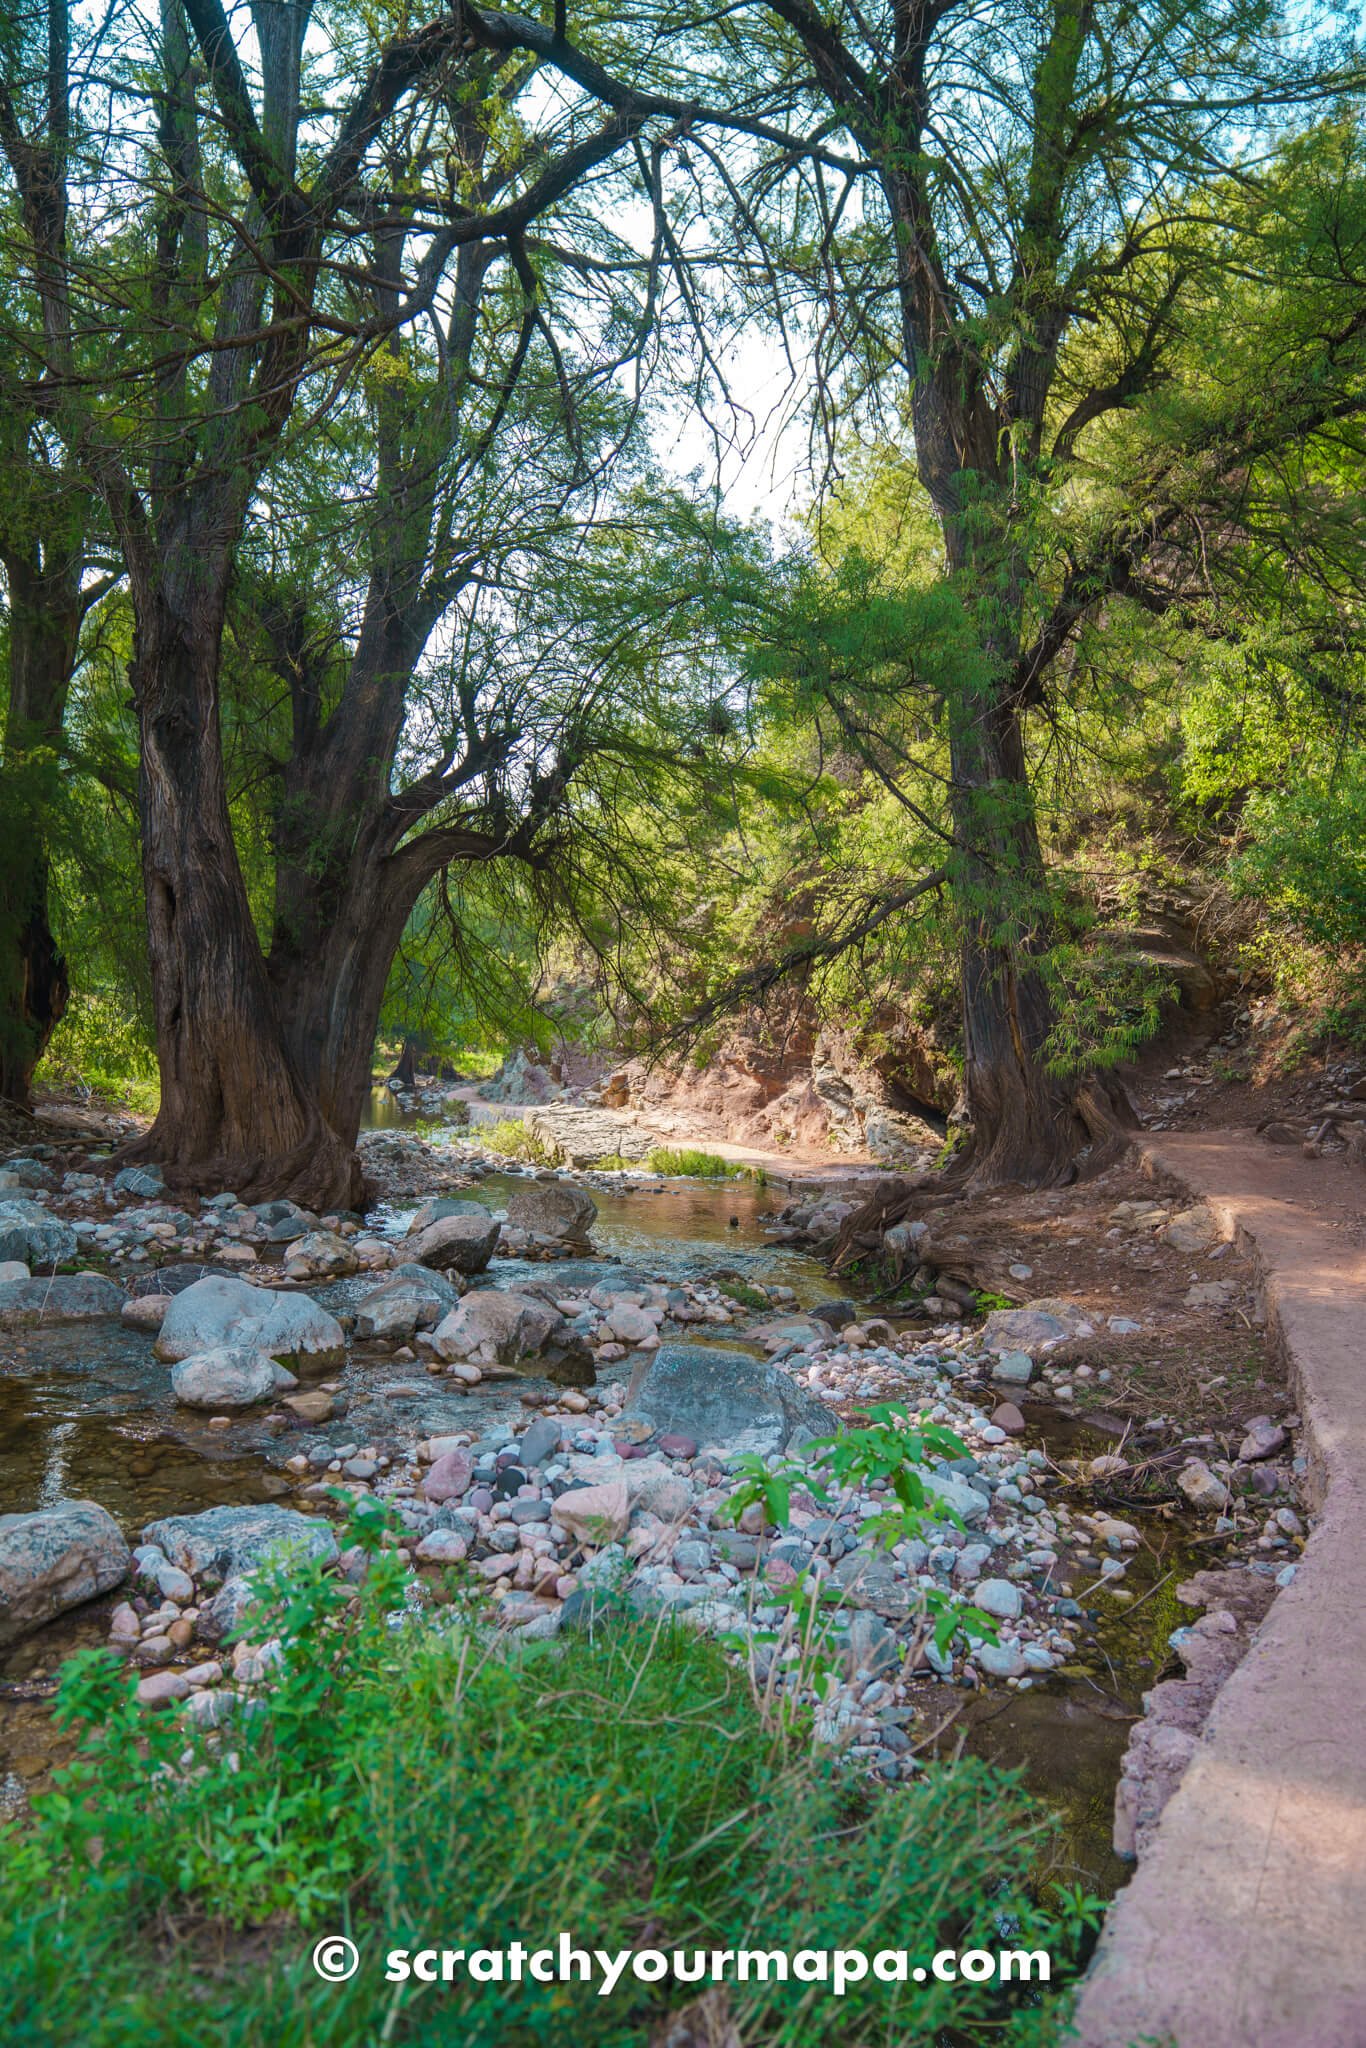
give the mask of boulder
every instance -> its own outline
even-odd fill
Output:
[[[580,1386],[593,1384],[593,1366],[585,1345],[569,1328],[563,1316],[550,1304],[536,1296],[511,1290],[480,1289],[469,1293],[437,1327],[433,1336],[440,1357],[483,1367],[497,1365],[546,1377],[558,1384]]]
[[[164,1172],[159,1165],[125,1167],[114,1176],[112,1185],[115,1191],[137,1197],[154,1198],[165,1192]]]
[[[485,1101],[518,1104],[538,1103],[553,1099],[562,1093],[562,1087],[547,1070],[534,1063],[521,1048],[517,1048],[505,1061],[500,1071],[479,1089],[480,1098]]]
[[[1286,1430],[1266,1415],[1251,1418],[1246,1426],[1246,1433],[1239,1447],[1238,1458],[1240,1462],[1253,1462],[1273,1457],[1284,1448],[1288,1440]]]
[[[77,1239],[74,1230],[62,1220],[53,1216],[39,1203],[23,1197],[0,1197],[0,1260],[21,1260],[33,1268],[48,1268],[76,1257]]]
[[[614,1115],[610,1110],[591,1106],[557,1104],[531,1109],[525,1119],[526,1125],[564,1164],[589,1169],[605,1158],[618,1157],[640,1162],[659,1141],[657,1136],[631,1118]]]
[[[105,1276],[93,1273],[0,1282],[0,1328],[83,1322],[119,1316],[126,1301],[122,1290]]]
[[[267,1352],[280,1363],[324,1367],[339,1364],[345,1357],[345,1339],[340,1324],[306,1295],[275,1292],[229,1276],[203,1278],[176,1296],[163,1321],[155,1346],[156,1357],[172,1364],[205,1351],[248,1347]]]
[[[1023,1594],[1021,1589],[1010,1581],[995,1577],[982,1579],[975,1585],[972,1595],[973,1604],[987,1614],[1002,1620],[1017,1620],[1023,1612]]]
[[[415,1213],[408,1226],[408,1235],[417,1234],[439,1220],[452,1216],[468,1216],[488,1221],[490,1213],[487,1205],[471,1197],[444,1196],[427,1200]]]
[[[989,1509],[989,1502],[986,1496],[964,1480],[951,1473],[936,1469],[922,1469],[920,1476],[927,1493],[958,1516],[968,1526],[985,1521]]]
[[[827,1341],[832,1327],[800,1314],[767,1319],[751,1327],[747,1333],[748,1340],[759,1343],[769,1353],[804,1347],[818,1341]]]
[[[297,1380],[266,1352],[248,1347],[222,1347],[193,1355],[176,1364],[170,1378],[175,1399],[183,1405],[218,1412],[244,1409],[297,1386]]]
[[[484,1210],[479,1216],[465,1214],[444,1216],[423,1229],[408,1234],[403,1247],[410,1262],[471,1275],[484,1271],[498,1242],[501,1226]]]
[[[556,1419],[542,1416],[534,1419],[517,1443],[520,1464],[527,1469],[542,1465],[555,1455],[561,1440],[562,1424]]]
[[[652,1456],[624,1459],[614,1454],[571,1454],[567,1460],[570,1473],[582,1486],[597,1488],[618,1483],[624,1485],[630,1509],[644,1509],[665,1522],[678,1522],[689,1514],[693,1505],[693,1493],[688,1480],[673,1471],[663,1458]],[[560,1519],[558,1501],[555,1508],[555,1518]]]
[[[996,1355],[992,1371],[992,1378],[1006,1384],[1024,1387],[1030,1385],[1035,1373],[1035,1364],[1028,1351],[1021,1350],[1000,1350]]]
[[[993,1311],[985,1318],[980,1338],[987,1349],[996,1352],[1019,1351],[1032,1352],[1048,1344],[1087,1334],[1090,1326],[1081,1310],[1073,1303],[1051,1298],[1036,1300],[1019,1308]]]
[[[276,1557],[293,1556],[332,1563],[339,1553],[328,1523],[273,1502],[258,1505],[222,1506],[191,1515],[168,1516],[143,1528],[143,1541],[157,1546],[172,1563],[205,1585],[221,1585]]]
[[[529,1232],[535,1238],[566,1246],[585,1246],[589,1243],[591,1228],[597,1217],[596,1205],[584,1190],[570,1183],[558,1181],[537,1181],[517,1190],[508,1203],[508,1223]]]
[[[624,1478],[618,1477],[604,1483],[572,1490],[561,1495],[555,1503],[554,1517],[577,1541],[599,1548],[616,1541],[623,1535],[629,1523],[631,1506]]]
[[[0,1261],[0,1285],[7,1285],[13,1282],[31,1279],[30,1269],[25,1262],[17,1260]]]
[[[57,1174],[40,1160],[32,1157],[17,1157],[6,1160],[3,1167],[4,1185],[24,1187],[55,1191],[59,1185]]]
[[[101,1506],[88,1500],[64,1500],[33,1513],[0,1515],[0,1645],[7,1644],[59,1614],[121,1584],[130,1567],[130,1551],[115,1520]]]
[[[622,1419],[648,1422],[656,1432],[691,1438],[700,1445],[767,1450],[834,1434],[839,1424],[835,1414],[800,1388],[781,1368],[732,1348],[666,1344],[638,1361],[628,1386]]]
[[[121,1321],[129,1327],[153,1333],[158,1331],[171,1304],[171,1294],[150,1293],[128,1298],[123,1302],[120,1312]]]
[[[286,1244],[285,1271],[290,1278],[305,1279],[348,1276],[358,1270],[359,1260],[350,1241],[333,1232],[318,1229]]]
[[[1205,1204],[1196,1204],[1173,1215],[1159,1233],[1162,1239],[1173,1248],[1182,1252],[1201,1252],[1209,1249],[1218,1239],[1218,1226],[1210,1209]]]
[[[282,1397],[282,1405],[294,1414],[298,1420],[312,1424],[320,1424],[330,1419],[337,1410],[338,1404],[333,1393],[324,1389],[315,1389],[302,1393],[285,1393]]]
[[[387,1280],[360,1299],[356,1308],[355,1332],[358,1339],[410,1343],[417,1330],[432,1328],[459,1304],[460,1291],[440,1274],[415,1262],[396,1268]]]
[[[473,1469],[473,1461],[467,1449],[457,1448],[443,1454],[435,1460],[423,1480],[422,1489],[425,1498],[438,1505],[460,1498],[469,1490]]]

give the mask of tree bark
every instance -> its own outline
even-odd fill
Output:
[[[1094,1070],[1062,1075],[1051,1070],[1048,1050],[1056,1016],[1039,962],[1052,937],[1048,886],[1015,686],[1024,568],[1012,555],[1009,537],[977,560],[954,518],[944,524],[950,571],[991,591],[983,637],[985,661],[981,680],[967,680],[948,706],[952,805],[956,841],[955,894],[961,924],[960,959],[965,1105],[971,1134],[955,1171],[979,1184],[1056,1185],[1079,1177],[1079,1154],[1089,1147],[1088,1173],[1117,1156],[1134,1116],[1119,1082]]]
[[[140,721],[143,867],[161,1085],[161,1107],[151,1131],[125,1154],[162,1162],[171,1183],[196,1189],[231,1188],[248,1200],[284,1195],[314,1209],[355,1208],[363,1198],[362,1178],[353,1149],[327,1121],[291,1053],[279,1016],[232,835],[217,727],[217,685],[224,597],[222,576],[216,585],[179,593],[163,583],[139,614],[131,678]]]
[[[3,855],[0,872],[0,1098],[27,1108],[34,1072],[66,1008],[70,990],[68,970],[51,928],[49,905],[50,854],[47,821],[70,683],[76,660],[83,606],[81,592],[83,553],[80,547],[58,546],[48,550],[2,549],[9,594],[9,684],[4,754]]]

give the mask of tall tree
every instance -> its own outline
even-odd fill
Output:
[[[3,293],[13,338],[0,373],[0,563],[6,583],[7,696],[0,736],[0,1098],[26,1106],[34,1070],[67,1006],[70,976],[52,929],[49,901],[51,815],[56,801],[64,719],[85,616],[111,585],[90,561],[96,522],[94,493],[21,388],[25,370],[43,357],[42,294],[11,280]],[[67,157],[70,146],[69,65],[63,16],[51,15],[44,25],[18,14],[0,36],[4,74],[38,82],[22,91],[0,86],[0,126],[7,155],[18,173],[22,215],[32,241],[49,249],[58,267],[68,255]]]
[[[948,863],[960,923],[965,1095],[973,1140],[965,1163],[982,1178],[1043,1183],[1072,1173],[1079,1148],[1103,1153],[1125,1111],[1122,1097],[1103,1073],[1057,1074],[1046,1055],[1055,1020],[1042,963],[1050,945],[1049,895],[1030,780],[1027,723],[1062,689],[1078,632],[1116,594],[1143,589],[1157,558],[1200,543],[1188,495],[1192,450],[1172,451],[1157,512],[1141,498],[1096,510],[1084,472],[1088,444],[1105,423],[1160,388],[1181,333],[1188,286],[1252,255],[1220,238],[1219,217],[1234,192],[1256,183],[1280,116],[1324,103],[1362,75],[1353,52],[1259,0],[1024,0],[984,9],[948,0],[895,0],[883,7],[762,0],[725,17],[717,66],[764,65],[787,86],[790,123],[845,131],[862,157],[856,174],[837,175],[819,158],[764,166],[742,204],[731,167],[719,165],[744,263],[761,233],[769,256],[763,278],[798,331],[797,299],[810,289],[825,416],[889,399],[888,365],[899,367],[918,474],[939,526],[943,582],[971,623],[974,647],[945,692],[953,842]],[[1273,446],[1289,446],[1314,418],[1314,364],[1274,417],[1226,419],[1205,468],[1224,484]],[[1339,399],[1359,331],[1351,318],[1317,402],[1320,421]]]
[[[364,1035],[368,1001],[319,1027],[315,1004],[300,1018],[303,963],[272,978],[253,920],[232,831],[219,730],[222,635],[236,557],[262,479],[306,388],[319,409],[394,335],[453,291],[456,300],[495,254],[534,292],[525,236],[584,176],[630,147],[650,122],[676,123],[681,103],[621,86],[551,26],[457,7],[420,27],[374,36],[341,8],[314,89],[304,83],[311,0],[258,0],[240,47],[217,0],[165,0],[151,47],[131,19],[120,61],[90,74],[104,131],[86,126],[99,165],[83,170],[106,221],[117,206],[149,223],[138,261],[106,230],[73,261],[63,233],[66,165],[56,195],[25,149],[14,78],[0,94],[0,137],[22,202],[28,271],[43,300],[46,349],[32,392],[100,492],[125,559],[136,629],[130,679],[140,722],[143,861],[162,1091],[161,1112],[141,1148],[187,1182],[293,1194],[318,1205],[356,1201],[361,1189],[350,1133],[332,1127],[317,1095],[329,1029]],[[398,846],[403,812],[383,784],[402,714],[402,690],[433,594],[412,581],[428,552],[411,534],[439,449],[403,447],[398,434],[384,476],[419,503],[394,506],[345,712],[299,752],[295,791],[309,844],[340,818],[403,882],[368,904],[337,896],[337,849],[325,854],[326,886],[289,921],[372,972],[371,945],[391,948],[439,843],[414,858]],[[67,92],[70,19],[64,0],[48,0],[49,95]],[[540,60],[557,70],[566,89],[524,124],[516,109]],[[448,761],[425,792],[433,809],[462,773]],[[450,146],[450,176],[433,178],[433,130]],[[498,164],[467,142],[470,129],[499,140]],[[355,994],[343,962],[332,991],[342,1008]],[[364,819],[341,809],[363,792]],[[143,80],[154,77],[151,132]]]

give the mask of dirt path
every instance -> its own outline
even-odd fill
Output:
[[[1269,1146],[1244,1130],[1167,1133],[1144,1144],[1151,1164],[1182,1179],[1203,1197],[1260,1268],[1273,1333],[1284,1347],[1303,1422],[1316,1526],[1292,1584],[1279,1596],[1250,1653],[1220,1693],[1197,1754],[1163,1816],[1157,1840],[1114,1909],[1077,2010],[1083,2048],[1124,2048],[1151,2039],[1185,2048],[1361,2048],[1366,2039],[1366,1743],[1362,1733],[1366,1664],[1366,1177],[1341,1160],[1311,1160]]]

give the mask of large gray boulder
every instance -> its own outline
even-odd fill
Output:
[[[120,1315],[125,1299],[123,1291],[105,1276],[93,1273],[0,1281],[0,1329],[98,1320]]]
[[[0,1515],[0,1645],[9,1643],[57,1615],[117,1586],[128,1574],[131,1553],[117,1524],[102,1506],[87,1500],[61,1500],[51,1507],[31,1513]]]
[[[222,1506],[191,1515],[169,1516],[144,1527],[143,1541],[156,1546],[174,1564],[205,1585],[219,1585],[268,1561],[285,1556],[331,1563],[338,1554],[334,1535],[326,1522],[273,1502],[258,1505]]]
[[[834,1434],[839,1424],[835,1414],[803,1390],[778,1367],[733,1348],[668,1344],[641,1356],[629,1381],[622,1419],[645,1421],[662,1434],[692,1438],[700,1446],[765,1451]]]
[[[499,1366],[547,1378],[561,1385],[582,1386],[594,1383],[593,1365],[583,1341],[571,1332],[565,1318],[543,1298],[511,1290],[482,1289],[471,1292],[438,1324],[433,1338],[442,1358],[488,1367]]]
[[[22,1260],[32,1268],[48,1268],[75,1257],[78,1239],[72,1228],[37,1202],[21,1196],[0,1197],[0,1261]]]
[[[418,1329],[432,1328],[459,1305],[459,1290],[440,1274],[414,1262],[395,1269],[387,1279],[357,1302],[355,1330],[358,1339],[409,1343]]]
[[[479,1215],[461,1214],[443,1216],[420,1231],[410,1232],[402,1246],[410,1262],[423,1264],[439,1270],[448,1269],[471,1275],[483,1272],[498,1242],[501,1227],[486,1210]]]
[[[477,1219],[488,1220],[490,1213],[487,1205],[472,1197],[445,1196],[429,1199],[415,1212],[408,1227],[409,1234],[414,1235],[424,1230],[434,1223],[451,1216],[471,1216]]]
[[[537,1182],[519,1189],[507,1203],[508,1222],[543,1241],[566,1246],[586,1246],[590,1240],[591,1228],[597,1217],[596,1205],[584,1190],[570,1183],[558,1181]]]
[[[1019,1308],[993,1311],[986,1318],[981,1329],[981,1340],[985,1348],[993,1352],[1022,1351],[1032,1353],[1047,1344],[1057,1343],[1088,1332],[1090,1326],[1084,1313],[1075,1303],[1059,1298],[1040,1298]]]
[[[170,1379],[174,1398],[183,1405],[218,1412],[242,1410],[299,1385],[296,1376],[281,1366],[267,1352],[247,1346],[217,1348],[190,1356],[175,1365]]]
[[[172,1364],[199,1353],[230,1347],[252,1347],[293,1368],[300,1365],[320,1368],[339,1364],[345,1357],[345,1338],[339,1322],[305,1294],[275,1292],[232,1277],[205,1277],[176,1296],[163,1321],[154,1348],[157,1357]]]

